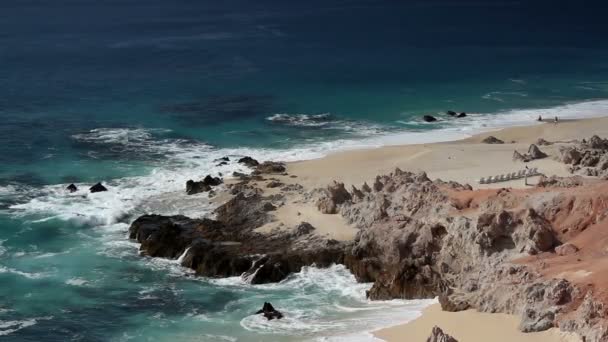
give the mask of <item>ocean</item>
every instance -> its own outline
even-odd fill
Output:
[[[290,161],[317,158],[339,150],[452,140],[499,127],[534,124],[537,117],[584,118],[608,114],[608,28],[602,3],[483,1],[319,1],[95,0],[5,0],[0,3],[0,341],[372,341],[371,330],[412,319],[433,300],[369,302],[364,293],[372,284],[361,284],[340,264],[324,270],[310,267],[280,283],[251,286],[239,278],[209,279],[195,277],[175,261],[139,257],[137,244],[127,239],[128,223],[143,213],[207,215],[213,210],[204,195],[185,196],[185,181],[244,169],[235,164],[216,166],[215,159],[225,156]],[[253,314],[267,300],[286,314],[285,320],[268,322]],[[101,180],[110,191],[90,195],[86,188]],[[467,117],[457,119],[444,114],[448,110],[467,113]],[[440,121],[426,124],[421,116],[434,114]],[[81,190],[68,194],[64,188],[74,182]]]

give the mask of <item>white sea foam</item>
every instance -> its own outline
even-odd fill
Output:
[[[3,321],[0,320],[0,336],[4,336],[25,328],[35,325],[37,322],[37,318],[30,319],[23,320]]]
[[[65,281],[66,284],[74,286],[83,286],[87,284],[88,284],[88,282],[87,280],[82,278],[74,277],[75,278],[71,278]]]
[[[45,272],[45,273],[39,272],[41,273],[34,273],[21,271],[13,268],[2,266],[0,266],[0,273],[9,273],[18,275],[30,279],[39,279],[43,278],[48,277],[49,274]]]

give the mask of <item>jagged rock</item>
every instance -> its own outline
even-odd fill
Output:
[[[107,191],[107,188],[100,183],[98,183],[94,185],[89,189],[91,193],[102,192]]]
[[[560,158],[563,163],[577,165],[581,161],[582,157],[581,153],[574,147],[570,146],[566,147],[561,146],[559,150],[560,154]]]
[[[362,191],[366,193],[371,193],[372,191],[372,190],[366,182],[364,182],[361,188]]]
[[[257,164],[256,171],[257,172],[261,174],[280,174],[285,172],[286,170],[285,164],[280,162],[267,161],[263,163],[258,165]]]
[[[532,308],[526,308],[522,317],[522,321],[520,322],[519,329],[523,332],[537,332],[544,331],[553,327],[554,328],[555,312],[549,309],[538,311]]]
[[[359,200],[363,199],[365,195],[362,191],[358,189],[353,185],[352,186],[352,197]]]
[[[457,312],[466,310],[470,308],[469,303],[459,298],[445,294],[440,294],[438,298],[440,304],[443,311],[452,312]]]
[[[573,254],[579,251],[579,248],[573,244],[569,243],[565,243],[565,244],[559,246],[555,248],[556,255],[557,254],[563,256]]]
[[[267,212],[269,211],[273,211],[277,209],[277,207],[273,205],[273,204],[269,202],[265,202],[263,205],[263,210]]]
[[[295,235],[297,236],[301,236],[306,235],[312,233],[315,229],[315,227],[310,224],[306,222],[301,222],[295,229]]]
[[[266,319],[270,320],[275,319],[279,319],[283,318],[283,314],[275,309],[270,303],[266,302],[265,302],[262,309],[256,312],[256,314],[263,314]]]
[[[327,187],[324,193],[325,196],[321,198],[317,201],[317,207],[322,213],[327,214],[333,214],[337,213],[338,206],[348,201],[351,201],[352,197],[350,193],[345,189],[344,183],[339,183],[334,181],[333,185]]]
[[[484,143],[489,144],[504,144],[504,141],[501,140],[493,136],[489,136],[485,138],[480,142]]]
[[[532,160],[546,158],[547,156],[547,154],[546,154],[539,149],[535,144],[531,144],[528,150],[528,154]]]
[[[512,159],[514,160],[512,161],[516,161],[529,162],[530,160],[531,159],[527,156],[522,155],[522,154],[517,151],[514,151]]]
[[[76,185],[72,184],[71,184],[67,186],[66,190],[67,190],[71,193],[78,191],[78,189]]]
[[[188,180],[186,183],[186,193],[189,195],[197,194],[203,192],[207,192],[211,190],[211,186],[207,184],[206,185],[203,181],[197,182],[196,182],[192,180]]]
[[[214,161],[228,162],[230,161],[229,157],[225,156],[226,157],[222,157],[215,160]]]
[[[243,164],[250,167],[255,167],[259,165],[259,162],[256,160],[248,156],[241,158],[238,161],[238,163]]]
[[[456,117],[459,118],[465,117],[468,115],[464,112],[459,113]]]
[[[429,115],[428,115],[424,115],[423,118],[424,121],[427,122],[434,122],[438,120],[433,116]]]
[[[456,339],[449,335],[444,333],[438,326],[434,326],[432,329],[431,335],[427,338],[426,342],[458,342]]]
[[[456,116],[457,114],[455,111],[449,110],[445,113],[451,116]]]
[[[597,135],[593,135],[589,140],[587,144],[590,148],[595,149],[604,150],[608,149],[608,139],[603,139],[597,136]]]

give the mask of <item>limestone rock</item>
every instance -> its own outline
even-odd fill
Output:
[[[532,160],[540,159],[548,157],[547,156],[547,154],[546,154],[539,149],[535,144],[531,144],[528,150],[528,154]]]

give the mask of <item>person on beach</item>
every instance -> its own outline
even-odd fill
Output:
[[[554,124],[557,124],[558,122],[559,121],[557,116],[555,116],[554,120]]]
[[[524,178],[525,186],[528,186],[527,178],[528,176],[528,171],[529,169],[527,165],[526,164],[525,169]]]
[[[537,121],[542,122],[542,117],[543,116],[539,115]]]

